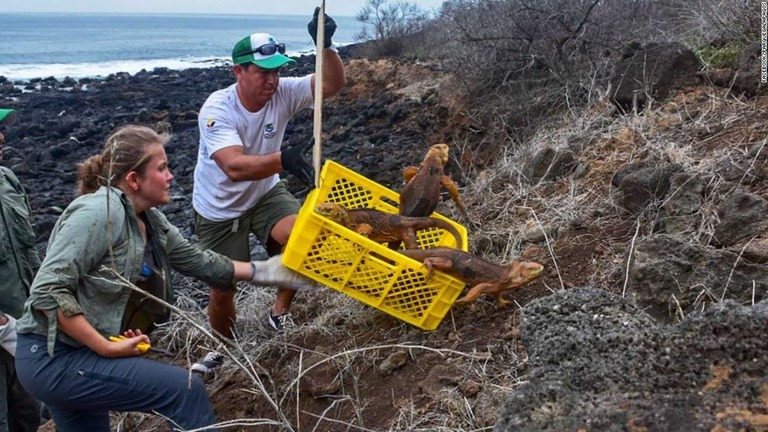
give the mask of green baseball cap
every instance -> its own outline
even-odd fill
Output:
[[[284,55],[286,50],[283,43],[278,44],[274,38],[269,34],[265,33],[255,33],[238,41],[233,48],[232,55],[232,60],[234,64],[252,63],[263,69],[277,69],[289,63],[296,63],[296,61]]]
[[[15,122],[17,115],[14,109],[0,109],[0,126],[3,126],[12,124]]]

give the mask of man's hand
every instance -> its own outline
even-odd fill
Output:
[[[334,20],[326,14],[324,14],[324,48],[329,48],[332,44],[332,37],[334,34],[337,26]],[[320,8],[316,7],[313,15],[313,19],[307,24],[308,31],[315,45],[317,45],[317,41],[318,19]]]
[[[314,187],[314,182],[315,172],[313,167],[305,160],[303,156],[306,151],[312,147],[314,140],[311,140],[304,144],[300,144],[287,147],[281,151],[281,164],[283,170],[295,176],[306,185],[311,188]]]

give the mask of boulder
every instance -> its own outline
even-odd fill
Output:
[[[768,380],[762,367],[768,351],[768,300],[751,307],[727,300],[688,317],[678,325],[667,326],[656,322],[628,299],[595,288],[578,288],[559,292],[532,302],[522,309],[521,335],[529,360],[530,372],[526,383],[516,387],[495,425],[495,431],[537,432],[542,431],[665,431],[762,430],[765,426],[764,399],[768,386]]]
[[[766,210],[768,210],[768,202],[760,196],[741,189],[737,189],[718,206],[717,213],[719,222],[715,227],[713,238],[714,243],[721,246],[729,246],[762,234],[768,227],[768,223],[765,219]]]
[[[733,90],[738,93],[744,93],[750,96],[765,93],[768,84],[762,82],[761,67],[761,46],[760,42],[755,42],[745,47],[740,58],[738,69],[733,84]]]
[[[629,173],[620,170],[613,176],[612,183],[620,189],[622,193],[621,205],[628,211],[633,214],[639,214],[650,204],[665,197],[669,189],[671,176],[684,168],[678,164],[667,164],[659,166],[651,166],[639,165],[638,169],[629,170]]]
[[[671,176],[669,182],[669,192],[667,197],[664,201],[659,214],[659,232],[680,235],[694,234],[697,230],[697,223],[699,212],[704,202],[704,196],[707,185],[711,177],[701,174],[692,174],[684,172],[678,172]]]
[[[571,150],[565,149],[558,149],[550,146],[546,146],[535,154],[532,161],[522,169],[531,184],[537,184],[542,181],[551,180],[566,176],[572,172],[576,166],[576,156]]]
[[[615,66],[613,75],[610,80],[612,91],[610,98],[612,102],[621,112],[630,112],[636,107],[639,111],[651,100],[664,100],[673,90],[698,83],[697,73],[703,66],[697,56],[690,50],[679,43],[650,43],[644,46],[637,44],[631,45],[625,49],[622,58]]]
[[[685,316],[707,305],[726,299],[732,299],[746,304],[763,299],[768,292],[768,268],[760,264],[753,264],[741,259],[738,253],[713,247],[684,241],[671,235],[659,234],[637,241],[627,275],[626,292],[651,315],[660,320],[668,321]]]

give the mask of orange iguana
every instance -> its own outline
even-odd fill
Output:
[[[401,240],[407,249],[415,249],[419,247],[415,231],[431,228],[438,228],[448,231],[455,237],[457,245],[461,245],[462,240],[457,230],[449,223],[439,219],[427,217],[409,217],[392,214],[373,209],[347,209],[335,203],[325,202],[318,205],[315,209],[317,213],[374,241],[382,243],[389,242],[396,242],[395,247]]]
[[[527,262],[513,261],[504,265],[500,265],[457,249],[440,247],[431,249],[406,249],[399,252],[424,264],[428,270],[428,278],[436,268],[473,286],[465,296],[457,300],[454,304],[465,304],[473,302],[482,294],[490,294],[494,296],[499,307],[507,306],[507,302],[501,296],[502,292],[510,289],[519,287],[538,278],[542,273],[543,265],[533,262]]]
[[[431,146],[419,167],[411,166],[405,168],[403,175],[407,183],[402,189],[400,196],[400,203],[399,214],[404,216],[419,217],[430,216],[436,209],[440,196],[440,189],[441,185],[448,191],[455,202],[457,207],[465,218],[469,219],[460,196],[456,185],[451,178],[443,174],[444,167],[449,159],[449,147],[442,143]]]

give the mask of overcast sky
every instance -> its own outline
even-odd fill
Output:
[[[75,12],[107,13],[111,12],[128,13],[206,13],[229,14],[253,14],[310,15],[316,6],[320,6],[320,0],[204,0],[141,0],[121,1],[99,0],[27,0],[23,1],[0,1],[0,12]],[[367,0],[326,0],[326,14],[341,16],[353,16],[366,5]],[[423,9],[429,10],[438,9],[443,0],[408,0],[408,3],[414,3]]]

